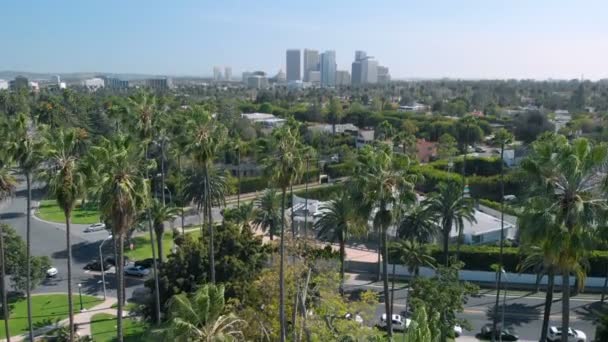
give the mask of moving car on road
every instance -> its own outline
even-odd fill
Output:
[[[569,328],[568,331],[568,342],[586,342],[586,334],[582,331]],[[562,331],[561,327],[553,326],[549,328],[547,339],[549,341],[561,341]]]
[[[85,228],[84,232],[87,233],[92,232],[101,231],[106,229],[106,225],[103,223],[95,223]]]
[[[402,316],[397,314],[393,314],[392,317],[392,327],[393,331],[395,331],[402,332],[406,330],[407,326],[409,326],[410,321],[408,318],[407,320]],[[378,323],[377,327],[381,329],[387,329],[387,314],[382,314]]]
[[[503,329],[499,323],[495,332],[494,333],[495,339],[498,340],[502,339],[502,341],[518,341],[519,337],[512,328]],[[493,326],[491,323],[483,326],[480,334],[480,338],[490,340],[492,339]]]
[[[46,272],[46,276],[49,278],[53,278],[57,276],[58,274],[58,270],[54,267],[50,267]]]
[[[127,275],[135,276],[139,277],[143,277],[149,274],[150,272],[149,270],[140,266],[131,266],[126,268],[125,267],[124,273]]]

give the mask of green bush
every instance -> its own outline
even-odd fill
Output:
[[[310,199],[325,201],[332,199],[337,193],[343,189],[343,184],[338,183],[324,187],[309,189],[308,192],[307,197]],[[306,193],[306,190],[300,190],[293,193],[296,195],[303,198]]]
[[[241,193],[248,193],[258,191],[260,191],[266,188],[268,184],[268,182],[266,178],[262,176],[258,176],[260,177],[242,177],[241,180]]]
[[[501,161],[500,157],[476,157],[474,158],[467,158],[466,165],[466,175],[469,176],[473,175],[484,176],[492,176],[500,173]],[[439,170],[447,171],[448,167],[448,160],[439,160],[428,164]],[[462,174],[463,157],[458,157],[453,162],[452,171]]]
[[[482,205],[486,206],[495,210],[501,211],[501,209],[504,209],[504,213],[510,215],[515,216],[519,215],[518,214],[515,208],[514,208],[510,205],[506,203],[504,203],[504,207],[501,207],[501,203],[486,199],[481,198],[483,199],[479,199],[479,203]]]
[[[495,201],[501,201],[500,175],[487,177],[477,176],[467,177],[467,182],[469,186],[471,196],[475,198],[483,198]],[[504,183],[505,194],[510,194],[519,196],[524,192],[526,185],[526,178],[516,171],[517,172],[510,172],[504,176]]]
[[[336,164],[330,164],[325,166],[325,171],[331,179],[332,178],[338,178],[352,175],[353,168],[351,164],[345,163],[338,163]]]
[[[411,168],[412,173],[417,173],[420,177],[420,179],[416,185],[416,190],[423,192],[430,192],[434,190],[439,183],[443,182],[454,181],[462,184],[462,179],[460,175],[436,169],[431,166],[427,165],[418,165]]]
[[[459,258],[465,265],[463,269],[467,270],[486,271],[493,271],[492,264],[499,264],[500,248],[496,246],[467,246],[465,245],[460,248]],[[589,269],[586,276],[593,277],[605,277],[608,265],[608,251],[602,251],[596,250],[591,252],[588,258],[590,268]],[[504,247],[503,260],[504,268],[509,272],[518,272],[518,266],[525,258],[525,254],[521,253],[519,248],[515,247]],[[431,254],[437,262],[443,262],[443,252],[439,246],[433,245],[431,248]],[[394,244],[389,246],[389,260],[395,260],[400,257],[402,252],[395,248]],[[450,249],[450,255],[455,256],[456,251],[455,247]],[[533,273],[530,269],[524,273]]]

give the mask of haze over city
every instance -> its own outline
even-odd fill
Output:
[[[214,65],[231,66],[235,75],[247,70],[262,70],[270,74],[285,70],[285,50],[289,48],[327,50],[335,50],[338,69],[349,69],[355,50],[365,50],[390,68],[393,78],[500,78],[569,79],[582,77],[594,80],[608,77],[605,59],[608,54],[608,42],[605,38],[608,23],[605,19],[608,5],[605,1],[529,1],[519,0],[506,2],[478,1],[376,1],[371,4],[343,1],[278,2],[274,1],[225,1],[217,2],[179,1],[167,6],[161,1],[124,1],[83,2],[62,0],[50,2],[5,2],[0,5],[0,39],[2,47],[0,70],[61,73],[78,72],[135,73],[170,75],[210,76]]]

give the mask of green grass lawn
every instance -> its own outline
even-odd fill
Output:
[[[94,342],[110,342],[116,340],[116,317],[115,315],[100,313],[92,316],[91,321],[91,329],[92,337]],[[149,329],[148,324],[129,318],[123,320],[124,342],[150,341],[152,339],[144,338]]]
[[[39,208],[37,214],[40,219],[53,222],[64,223],[65,219],[63,211],[60,209],[55,200],[45,200],[40,202]],[[72,214],[72,223],[77,224],[91,224],[99,222],[100,212],[95,208],[90,208],[84,209],[77,205]]]
[[[137,236],[131,239],[134,246],[133,250],[129,250],[127,245],[125,248],[125,255],[129,257],[130,260],[141,260],[151,258],[152,254],[150,242],[150,238],[148,233],[144,234],[146,235]],[[171,253],[171,249],[173,245],[173,235],[171,231],[169,231],[164,234],[163,239],[163,251],[165,257]],[[190,234],[197,239],[200,235],[200,229],[195,229],[185,233]]]
[[[41,327],[53,324],[58,320],[64,319],[68,317],[68,312],[67,295],[61,294],[55,294],[51,295],[46,295],[32,296],[32,300],[33,324],[35,329]],[[27,304],[25,299],[20,298],[10,304],[10,312],[9,327],[11,336],[23,334],[28,332],[27,314]],[[83,307],[90,308],[103,302],[104,301],[96,297],[83,295]],[[73,295],[73,302],[75,314],[79,312],[80,306],[79,295]],[[4,320],[0,320],[0,338],[6,338],[6,333],[4,326]]]

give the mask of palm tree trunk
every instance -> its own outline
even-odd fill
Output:
[[[280,328],[280,342],[286,342],[285,311],[285,293],[284,285],[285,287],[284,274],[284,249],[285,241],[284,237],[285,225],[285,205],[286,189],[284,186],[282,190],[281,207],[281,226],[280,257],[280,272],[279,276],[280,302],[279,312]]]
[[[237,195],[237,208],[240,208],[240,202],[241,184],[241,178],[240,159],[240,149],[237,149]]]
[[[123,290],[124,286],[124,234],[119,232],[118,241],[118,246],[117,250],[118,254],[118,260],[116,260],[117,274],[117,295],[118,299],[117,306],[117,342],[123,342],[123,322],[122,315],[123,317],[124,294]]]
[[[449,249],[448,251],[449,245],[449,235],[451,227],[451,225],[450,224],[449,229],[443,228],[443,248],[444,260],[444,264],[447,268],[449,265]]]
[[[602,305],[605,301],[606,291],[608,287],[608,264],[606,267],[606,273],[603,288],[602,287],[601,301]]]
[[[73,309],[72,270],[72,253],[71,238],[70,234],[71,230],[71,212],[66,210],[65,214],[66,230],[66,237],[67,259],[67,274],[68,282],[67,280],[68,300],[69,326],[70,341],[74,341],[74,316]]]
[[[5,267],[5,257],[4,234],[4,226],[0,225],[0,277],[1,275],[0,284],[0,288],[2,295],[3,316],[6,339],[7,342],[10,342],[9,317],[9,311],[8,304],[6,287],[5,278],[6,274]]]
[[[29,336],[30,341],[34,341],[34,337],[32,319],[31,287],[31,209],[31,174],[28,172],[25,173],[27,190],[26,217],[26,287],[27,313]]]
[[[570,286],[569,281],[570,277],[569,270],[567,270],[562,272],[562,331],[567,332],[569,327],[570,311]],[[562,342],[568,342],[568,334],[562,334]]]
[[[550,269],[547,274],[548,279],[547,288],[544,311],[542,326],[541,331],[541,337],[539,341],[547,341],[547,334],[550,316],[552,303],[553,299],[554,283],[554,273],[552,269]]]
[[[308,204],[308,186],[309,178],[308,180],[309,170],[309,159],[307,156],[306,161],[306,169],[305,186],[305,206],[304,227],[304,234],[305,240],[304,239],[305,246],[308,236],[307,232]]]
[[[149,230],[150,240],[153,262],[153,275],[155,287],[154,289],[155,305],[156,321],[157,325],[160,325],[160,291],[159,286],[158,271],[157,258],[155,254],[154,238],[153,233],[153,226],[151,214],[150,203],[147,208]],[[146,142],[145,147],[145,158],[148,159],[148,146]],[[164,174],[163,176],[163,206],[164,204]],[[146,167],[145,179],[148,179],[148,171]],[[121,248],[121,254],[123,254],[124,259],[124,252]],[[162,240],[160,242],[162,245]],[[121,265],[124,266],[124,263]]]
[[[395,287],[395,283],[396,269],[396,265],[394,261],[393,260],[392,268],[391,287],[391,302],[390,304],[391,308],[391,312],[395,311],[394,310],[394,297],[395,291],[394,293]]]
[[[382,240],[382,250],[383,282],[383,287],[385,295],[385,308],[387,316],[387,327],[389,340],[391,339],[393,334],[392,325],[392,312],[390,303],[391,301],[391,295],[389,291],[388,278],[388,255],[387,236],[386,227],[382,227],[382,234],[381,232]]]
[[[290,217],[291,223],[292,237],[295,241],[295,234],[294,215],[294,198],[293,189],[293,185],[294,184],[290,185],[290,190],[291,206]]]
[[[155,233],[158,253],[158,259],[161,264],[163,263],[164,255],[163,241],[164,233],[164,228],[160,229],[157,229]]]
[[[345,273],[345,242],[343,237],[340,242],[340,289],[339,291],[342,296],[344,295],[344,291]]]
[[[210,274],[210,280],[212,284],[215,284],[216,279],[215,276],[214,243],[214,232],[211,215],[212,215],[211,207],[211,203],[209,187],[210,186],[209,177],[209,170],[206,170],[205,175],[205,203],[204,208],[208,227],[209,235],[209,252]]]
[[[496,297],[493,320],[493,331],[495,332],[497,327],[498,315],[498,308],[500,297],[500,288],[502,277],[503,258],[504,246],[504,182],[504,171],[503,167],[504,159],[504,143],[502,143],[500,157],[501,157],[500,170],[501,196],[501,223],[500,240],[499,263],[500,269],[497,270],[496,293]],[[495,336],[493,332],[492,336],[492,340],[495,340]]]

